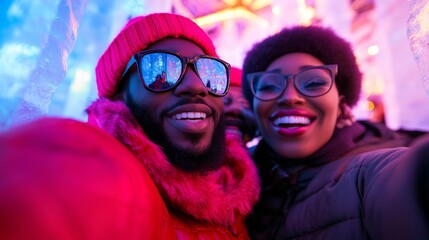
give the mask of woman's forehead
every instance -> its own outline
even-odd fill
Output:
[[[282,70],[282,72],[288,71],[304,70],[303,68],[309,67],[312,66],[320,66],[325,64],[317,58],[310,54],[297,52],[298,53],[292,53],[286,54],[276,59],[272,62],[270,64],[267,68],[266,70],[269,71],[273,70],[278,69]]]

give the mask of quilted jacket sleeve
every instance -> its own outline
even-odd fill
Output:
[[[365,224],[368,230],[371,239],[429,239],[429,136],[419,140],[410,148],[400,152],[400,154],[389,154],[383,156],[389,158],[382,165],[374,168],[367,173],[367,183],[363,195],[363,204]]]

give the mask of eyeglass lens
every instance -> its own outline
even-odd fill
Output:
[[[155,91],[162,91],[170,89],[176,85],[180,80],[184,66],[182,66],[182,60],[176,55],[169,53],[159,52],[161,53],[149,53],[142,56],[140,63],[142,78],[148,88]],[[225,93],[227,89],[228,80],[227,69],[225,65],[218,60],[206,57],[201,57],[196,60],[195,65],[196,70],[203,83],[209,90],[211,92],[217,95],[221,95]]]
[[[314,68],[312,69],[305,70],[295,75],[287,75],[285,76],[279,73],[275,72],[265,72],[258,75],[254,77],[252,81],[252,85],[253,91],[256,97],[262,100],[271,100],[279,97],[287,86],[287,79],[294,76],[294,83],[297,90],[303,95],[313,97],[320,96],[327,93],[330,89],[333,82],[332,75],[329,69],[323,68]]]

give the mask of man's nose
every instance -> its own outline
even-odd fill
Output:
[[[174,91],[176,95],[181,96],[179,95],[200,96],[204,96],[208,95],[208,88],[205,86],[193,67],[188,65],[186,68],[185,73],[183,76],[183,78],[179,84],[175,89]]]

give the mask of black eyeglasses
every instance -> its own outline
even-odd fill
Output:
[[[126,68],[122,76],[123,77],[134,63],[137,63],[137,65],[139,76],[144,86],[149,90],[153,92],[164,92],[173,88],[179,84],[184,75],[188,64],[192,64],[194,69],[204,85],[208,88],[209,92],[216,96],[222,96],[226,95],[229,86],[230,64],[220,59],[211,56],[201,55],[190,58],[182,56],[175,52],[164,50],[145,50],[133,55]]]
[[[311,67],[299,73],[284,75],[279,72],[279,70],[264,72],[259,72],[248,74],[247,78],[250,82],[251,91],[256,98],[262,101],[269,101],[280,97],[284,92],[287,86],[288,79],[293,78],[293,82],[296,90],[305,96],[312,97],[316,97],[321,96],[329,92],[332,87],[338,69],[338,65],[334,64],[332,65],[328,65]]]

